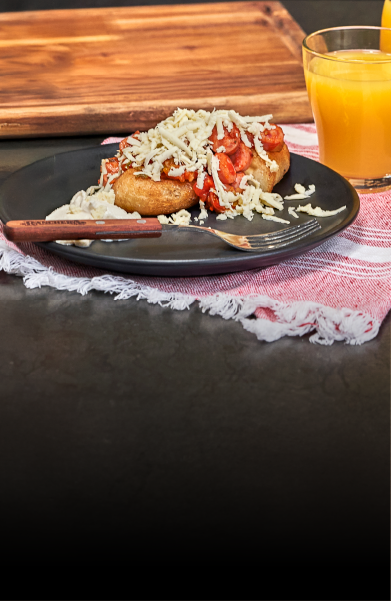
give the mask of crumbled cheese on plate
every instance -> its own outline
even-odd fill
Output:
[[[84,220],[113,219],[138,219],[142,216],[137,212],[129,213],[114,204],[115,196],[113,189],[107,192],[95,186],[91,186],[87,191],[82,190],[75,194],[69,204],[64,205],[56,209],[46,217],[46,220],[73,220],[77,219]],[[74,245],[82,247],[89,247],[94,240],[80,239],[82,240],[57,240],[58,244],[69,245]]]
[[[165,215],[158,215],[157,218],[161,224],[184,225],[189,225],[191,220],[191,214],[187,210],[184,209],[172,214],[169,217]]]
[[[295,218],[299,218],[299,217],[296,212],[294,208],[292,207],[288,207],[288,213]]]
[[[295,211],[305,213],[317,217],[327,217],[335,215],[341,212],[346,209],[346,206],[343,206],[335,210],[330,211],[326,210],[323,210],[319,207],[314,207],[309,203],[308,205],[296,207]]]
[[[273,215],[262,214],[262,218],[266,220],[273,221],[277,222],[282,223],[290,224],[290,222],[288,221]]]
[[[284,199],[287,200],[300,200],[305,199],[310,196],[315,192],[315,185],[311,184],[307,190],[306,190],[304,186],[298,183],[294,185],[294,187],[297,193],[289,196],[285,196]]]

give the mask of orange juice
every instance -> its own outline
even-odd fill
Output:
[[[391,0],[385,0],[382,16],[382,24],[381,22],[382,27],[391,28]],[[383,52],[391,52],[391,38],[390,34],[386,35],[383,31],[382,33],[381,38],[381,43],[380,47]]]
[[[310,60],[305,60],[305,73],[308,92],[318,132],[321,162],[349,178],[374,179],[383,177],[391,174],[391,55],[377,50],[342,50],[314,57]]]
[[[385,0],[382,16],[382,27],[391,28],[391,0]]]

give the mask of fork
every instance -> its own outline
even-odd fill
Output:
[[[157,218],[143,218],[141,219],[107,220],[40,220],[8,221],[4,227],[5,236],[11,241],[18,242],[39,242],[61,240],[88,239],[121,239],[151,237],[160,237],[162,232],[177,229],[188,231],[202,232],[219,238],[235,249],[251,252],[259,252],[278,249],[298,241],[310,235],[320,229],[320,225],[315,218],[300,224],[292,226],[270,233],[247,235],[236,235],[207,227],[191,225],[162,225]]]

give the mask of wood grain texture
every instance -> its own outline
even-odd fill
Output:
[[[157,218],[142,219],[90,220],[47,220],[9,221],[4,226],[4,232],[7,239],[15,242],[28,241],[34,242],[41,241],[84,239],[120,239],[129,238],[160,237],[162,230],[162,226]]]
[[[244,114],[256,115],[271,112],[278,123],[313,121],[306,91],[301,60],[301,42],[305,34],[279,2],[258,1],[208,4],[118,8],[58,10],[0,14],[0,67],[2,75],[0,94],[0,138],[66,134],[117,133],[152,127],[179,106],[193,109],[233,108]]]

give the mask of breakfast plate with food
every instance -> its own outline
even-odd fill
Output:
[[[131,238],[114,241],[71,238],[39,243],[48,250],[73,261],[122,272],[156,275],[202,275],[231,272],[270,265],[306,252],[347,227],[355,218],[359,209],[358,195],[347,180],[323,165],[290,152],[284,140],[283,128],[273,122],[272,115],[242,116],[233,110],[197,111],[178,108],[172,115],[146,132],[137,131],[115,144],[54,155],[21,169],[6,180],[0,191],[0,217],[4,223],[19,220],[44,220],[72,225],[78,222],[103,223],[115,220],[132,220],[146,224],[151,217],[164,228],[164,234],[158,237]],[[247,253],[229,246],[217,237],[201,236],[188,225],[248,237],[284,231],[297,225],[304,227],[311,220],[316,223],[316,228],[304,237],[298,237],[284,245],[272,245]]]

